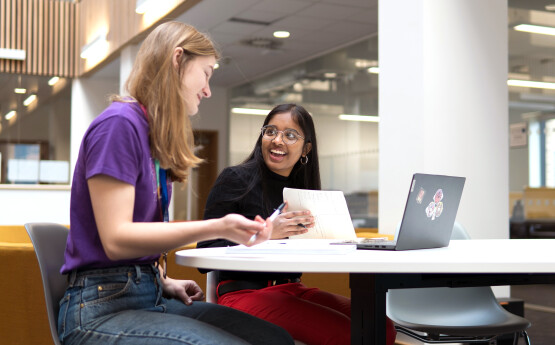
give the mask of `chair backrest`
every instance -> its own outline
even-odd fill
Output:
[[[44,289],[45,299],[52,337],[55,344],[60,345],[57,329],[58,303],[63,296],[67,286],[67,281],[65,276],[60,273],[60,269],[64,262],[64,254],[66,246],[67,237],[69,232],[68,228],[59,224],[49,223],[26,223],[25,227],[33,245],[38,261]]]
[[[450,331],[450,335],[469,336],[485,336],[516,332],[525,330],[530,325],[528,320],[513,315],[513,322],[508,321],[510,314],[499,305],[490,287],[483,286],[481,287],[464,287],[454,288],[446,287],[406,289],[393,289],[388,291],[386,300],[388,317],[395,322],[404,326],[418,331],[445,334]],[[460,223],[455,222],[451,239],[466,240],[471,238]]]
[[[452,232],[451,237],[452,240],[468,240],[471,238],[470,237],[463,226],[459,223],[455,221]]]
[[[455,221],[454,223],[452,232],[451,237],[452,240],[466,240],[470,239],[470,237],[463,226],[459,222]],[[399,222],[397,225],[396,230],[396,234],[399,231],[401,223]]]
[[[452,306],[452,300],[456,301],[465,300],[467,303],[467,297],[471,300],[473,299],[465,294],[465,298],[456,295],[459,293],[471,290],[454,290],[450,288],[419,288],[417,289],[393,289],[388,291],[387,296],[387,313],[390,318],[395,321],[406,320],[410,319],[414,320],[418,320],[418,314],[423,312],[423,310],[430,310],[430,306],[435,306],[434,312],[438,313],[438,311],[446,306]],[[455,221],[450,239],[459,240],[469,240],[470,237],[462,225]],[[489,287],[480,287],[475,290],[483,289],[492,291]],[[442,297],[441,303],[439,303],[438,295]]]

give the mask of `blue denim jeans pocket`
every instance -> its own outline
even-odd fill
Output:
[[[114,268],[89,270],[84,272],[70,274],[70,285],[60,303],[58,322],[58,329],[61,342],[71,333],[77,330],[82,331],[93,328],[96,322],[112,314],[128,310],[144,310],[165,312],[165,301],[161,295],[161,290],[156,268],[149,265],[129,266]]]

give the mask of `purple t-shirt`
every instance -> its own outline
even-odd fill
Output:
[[[154,167],[150,152],[148,122],[138,103],[114,102],[93,121],[86,132],[82,141],[76,165],[72,184],[70,214],[70,229],[65,254],[65,262],[61,269],[62,274],[77,269],[112,267],[122,265],[152,263],[158,259],[159,255],[148,256],[129,260],[112,261],[106,255],[103,249],[94,217],[87,179],[100,174],[107,175],[134,186],[135,194],[133,217],[133,222],[149,222],[162,221],[159,208]],[[168,197],[171,198],[171,186],[168,187]]]

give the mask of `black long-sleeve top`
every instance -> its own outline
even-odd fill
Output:
[[[231,213],[240,214],[250,219],[254,219],[257,214],[265,219],[283,202],[283,187],[292,187],[288,178],[274,173],[266,168],[265,174],[268,179],[266,185],[267,204],[263,199],[263,187],[261,181],[257,181],[256,185],[246,194],[247,187],[255,174],[251,170],[257,167],[233,166],[223,170],[216,181],[208,197],[204,215],[204,219],[219,218]],[[300,278],[301,273],[252,272],[234,271],[219,271],[218,281],[231,280],[275,280]],[[220,247],[237,245],[236,243],[223,239],[209,240],[197,243],[197,248],[210,247]],[[268,209],[263,205],[269,205]]]

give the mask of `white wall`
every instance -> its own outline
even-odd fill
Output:
[[[229,139],[229,130],[228,90],[226,88],[216,87],[211,87],[212,96],[209,98],[203,99],[199,108],[199,113],[191,118],[194,129],[203,130],[213,130],[218,131],[218,171],[220,171],[228,165]]]
[[[19,189],[13,188],[15,186],[7,186],[0,189],[0,225],[22,225],[29,222],[53,222],[63,224],[69,224],[70,194],[69,187],[62,187],[58,189],[53,189],[45,187],[44,189],[28,189],[23,186]]]

